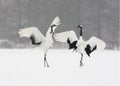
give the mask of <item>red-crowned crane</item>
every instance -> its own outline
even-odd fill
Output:
[[[83,61],[82,61],[83,59],[83,55],[86,54],[90,57],[90,55],[93,51],[98,50],[100,50],[104,49],[106,45],[105,42],[98,38],[94,36],[91,37],[88,41],[84,41],[82,35],[82,30],[83,26],[81,25],[79,25],[76,27],[80,28],[80,35],[79,40],[77,37],[74,31],[72,30],[59,33],[54,34],[54,37],[56,41],[61,42],[68,43],[69,45],[69,49],[73,49],[73,51],[76,50],[77,52],[81,54],[80,65],[81,66],[83,66]]]
[[[38,48],[42,49],[44,52],[44,68],[47,64],[47,67],[49,67],[46,57],[47,52],[50,47],[53,47],[53,35],[55,30],[58,26],[59,24],[60,26],[60,18],[57,16],[53,21],[50,26],[46,34],[46,36],[43,35],[37,27],[30,27],[22,29],[21,28],[18,32],[20,36],[20,38],[25,37],[29,38],[30,39],[32,44],[34,45],[38,45]]]

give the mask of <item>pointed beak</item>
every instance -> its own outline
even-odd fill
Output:
[[[76,28],[80,28],[84,26],[80,24],[76,26],[74,27]]]

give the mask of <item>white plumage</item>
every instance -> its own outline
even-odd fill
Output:
[[[60,18],[57,16],[53,21],[50,26],[46,34],[46,37],[48,37],[52,34],[50,34],[51,30],[51,26],[53,25],[53,32],[58,26],[59,24],[60,26]],[[55,26],[54,27],[54,25],[55,25]]]
[[[37,43],[45,40],[45,38],[42,33],[41,33],[37,27],[27,27],[29,28],[20,29],[18,33],[19,33],[20,37],[20,38],[25,37],[29,38],[33,35],[35,39],[35,41],[34,39],[35,43]]]
[[[67,31],[59,33],[54,34],[54,37],[56,41],[67,43],[69,44],[69,49],[73,49],[77,51],[77,52],[81,54],[80,66],[84,65],[83,64],[82,59],[83,59],[83,55],[86,54],[87,54],[89,57],[91,53],[95,50],[100,50],[104,49],[106,45],[105,42],[98,38],[94,36],[89,39],[88,41],[84,41],[82,37],[82,27],[83,29],[82,25],[77,26],[80,28],[80,35],[79,40],[77,37],[74,31],[70,30],[72,31]]]
[[[86,40],[86,44],[90,44],[90,45],[93,49],[93,46],[97,45],[97,49],[95,50],[101,50],[105,49],[106,46],[105,42],[98,38],[94,36],[92,36],[87,42]]]
[[[68,37],[71,42],[72,42],[76,40],[78,40],[78,39],[74,31],[70,30],[72,31],[67,31],[60,33],[55,33],[54,36],[55,40],[61,42],[67,42]]]
[[[39,47],[37,47],[41,49],[45,52],[44,57],[44,66],[48,65],[46,66],[49,67],[46,57],[47,52],[49,48],[53,46],[53,35],[55,30],[58,26],[59,24],[60,26],[60,18],[57,16],[53,21],[50,26],[47,32],[46,31],[46,36],[43,35],[37,27],[30,27],[22,29],[21,28],[18,32],[20,36],[21,37],[19,38],[26,37],[30,39],[32,44],[35,45],[39,45]]]

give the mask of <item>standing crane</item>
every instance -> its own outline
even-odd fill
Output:
[[[79,40],[77,37],[74,31],[72,30],[59,33],[54,34],[54,37],[56,41],[61,42],[67,43],[69,45],[69,49],[73,49],[73,52],[75,50],[77,52],[81,54],[80,65],[81,66],[83,66],[83,55],[87,54],[90,58],[90,54],[94,51],[96,50],[100,50],[104,49],[106,45],[105,42],[98,38],[94,36],[91,37],[88,41],[84,41],[82,36],[82,32],[83,26],[81,25],[76,26],[80,29],[80,35]]]
[[[22,29],[19,30],[18,33],[20,36],[20,38],[25,37],[29,38],[30,39],[32,44],[34,45],[38,45],[40,50],[41,48],[44,52],[44,68],[47,64],[47,67],[49,67],[46,57],[47,52],[50,47],[53,47],[53,35],[55,30],[58,26],[59,24],[60,26],[60,18],[57,16],[53,21],[50,26],[46,34],[46,36],[43,35],[37,27],[30,27]]]

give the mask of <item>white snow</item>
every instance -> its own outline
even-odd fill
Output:
[[[0,86],[120,86],[119,82],[120,78],[120,51],[113,51],[107,50],[103,51],[95,52],[91,55],[91,58],[85,56],[83,60],[84,64],[84,66],[83,67],[79,67],[80,55],[77,53],[67,50],[55,50],[49,49],[47,56],[47,59],[50,66],[49,68],[43,66],[43,52],[39,50],[35,49],[0,49]]]

